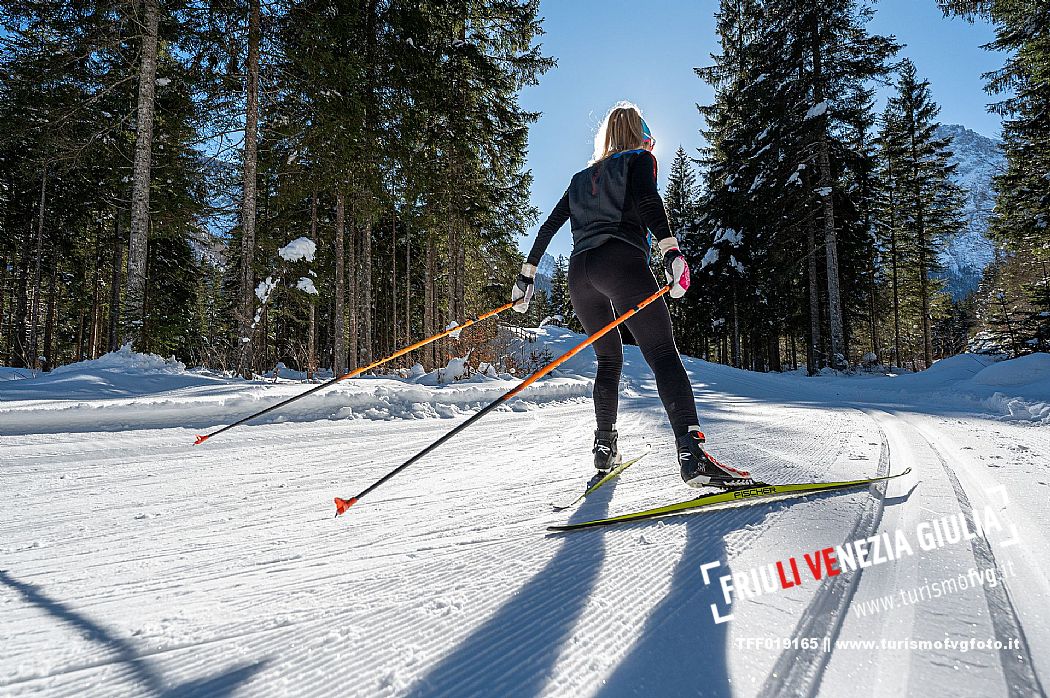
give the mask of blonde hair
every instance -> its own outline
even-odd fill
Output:
[[[637,149],[642,147],[644,139],[642,127],[642,116],[639,108],[631,102],[621,101],[612,107],[602,122],[595,136],[593,158],[589,164],[593,164],[602,160],[617,152]]]

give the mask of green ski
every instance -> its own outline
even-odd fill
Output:
[[[557,526],[549,526],[548,530],[561,532],[642,520],[686,512],[709,506],[754,501],[752,500],[788,496],[796,496],[859,487],[900,477],[911,472],[911,468],[907,468],[903,472],[891,475],[856,480],[825,483],[809,483],[774,485],[764,484],[705,495],[694,499],[678,503],[608,518]]]
[[[629,467],[643,458],[649,453],[648,448],[644,453],[639,456],[629,460],[621,462],[602,478],[590,486],[578,497],[570,503],[566,505],[552,505],[554,511],[562,511],[573,507],[595,491],[620,475]]]

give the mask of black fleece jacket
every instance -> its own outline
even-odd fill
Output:
[[[657,162],[652,154],[644,149],[619,153],[597,163],[576,174],[570,186],[541,227],[526,262],[537,266],[554,235],[569,218],[573,217],[574,254],[596,247],[612,238],[621,239],[649,253],[651,246],[645,229],[650,230],[655,240],[661,240],[671,236],[665,209],[656,187]],[[619,219],[615,220],[604,211],[604,218],[594,223],[594,212],[582,210],[591,207],[587,200],[587,188],[597,197],[602,176],[609,184],[605,193],[611,196],[614,208],[618,207]]]

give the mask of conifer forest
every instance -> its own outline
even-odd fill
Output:
[[[558,66],[542,45],[543,21],[538,0],[96,0],[0,0],[0,365],[46,371],[125,346],[248,378],[282,364],[293,370],[342,373],[506,303],[523,257],[524,236],[546,213],[530,204],[529,129],[543,115],[523,108],[519,93]],[[671,307],[678,346],[684,354],[756,371],[924,367],[965,350],[1017,356],[1050,347],[1050,0],[935,0],[947,21],[990,21],[1002,67],[984,77],[987,93],[972,96],[1002,117],[1002,164],[984,207],[995,255],[973,290],[950,294],[940,260],[943,247],[966,226],[966,191],[954,181],[953,142],[940,128],[937,89],[908,58],[896,39],[868,28],[878,4],[861,0],[724,0],[715,4],[719,51],[695,56],[697,93],[678,96],[687,104],[697,103],[700,85],[713,87],[715,100],[696,104],[702,148],[677,147],[660,194],[692,271],[692,289]],[[529,314],[504,313],[499,322],[532,328],[556,315],[573,328],[564,256],[549,265]],[[495,360],[496,327],[479,325],[465,334],[473,363]],[[443,366],[455,348],[449,340],[427,345],[392,366]]]

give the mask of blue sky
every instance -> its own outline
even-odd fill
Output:
[[[545,54],[558,58],[558,66],[541,78],[539,86],[526,88],[520,97],[523,107],[543,113],[531,130],[528,165],[533,174],[532,203],[540,209],[539,221],[519,243],[524,252],[530,247],[539,225],[564,191],[571,175],[585,166],[593,148],[593,134],[609,106],[623,98],[639,104],[658,141],[656,155],[661,164],[661,188],[665,183],[671,159],[679,143],[691,154],[703,143],[699,130],[703,124],[694,104],[712,102],[713,91],[693,73],[693,67],[710,64],[709,54],[718,50],[713,26],[718,0],[541,0],[544,34],[540,39]],[[943,18],[934,0],[883,0],[876,4],[876,16],[869,26],[872,32],[895,35],[905,45],[900,55],[913,59],[920,76],[930,79],[934,98],[942,107],[941,122],[962,124],[984,135],[999,136],[999,118],[986,112],[987,97],[980,74],[1001,66],[1004,56],[979,48],[995,37],[990,25]],[[567,223],[549,246],[548,253],[569,255],[572,236]]]

